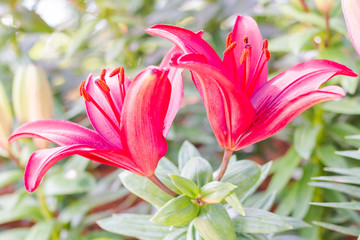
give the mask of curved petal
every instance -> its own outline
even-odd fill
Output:
[[[55,148],[38,150],[33,153],[30,158],[25,169],[24,179],[25,181],[25,186],[28,192],[33,192],[37,188],[46,172],[55,164],[59,161],[63,159],[72,155],[78,154],[104,164],[106,164],[127,169],[128,165],[132,166],[131,162],[125,152],[120,150],[100,150],[95,147],[93,147],[81,144],[76,144],[76,145],[57,147]],[[112,158],[116,157],[115,162]],[[109,155],[111,158],[107,158]],[[112,154],[117,153],[114,155]]]
[[[194,72],[197,77],[193,81],[197,81],[196,86],[201,88],[203,100],[211,126],[219,143],[223,148],[230,149],[234,146],[236,139],[250,126],[253,121],[254,115],[254,110],[249,100],[244,93],[239,90],[220,72],[205,63],[206,59],[200,54],[185,54],[172,63],[179,67],[186,68]]]
[[[354,47],[359,55],[360,55],[360,30],[359,32],[360,26],[360,0],[342,0],[342,6],[343,12],[345,19],[347,28],[352,42]]]
[[[166,153],[167,149],[167,143],[163,135],[164,127],[164,121],[169,105],[171,89],[171,85],[167,77],[168,71],[153,67],[146,69],[138,74],[133,81],[129,88],[126,96],[121,119],[121,131],[125,150],[129,153],[136,164],[141,168],[143,173],[147,176],[151,176],[154,172],[158,162]]]
[[[100,134],[108,141],[115,145],[119,146],[119,148],[122,146],[119,131],[119,124],[117,119],[113,111],[99,88],[96,86],[95,81],[96,80],[91,74],[87,80],[85,85],[86,90],[91,96],[94,100],[102,109],[107,114],[108,118],[105,117],[94,104],[93,102],[89,102],[85,101],[86,106],[87,114],[92,125],[96,131]],[[110,92],[115,92],[110,94],[116,94],[120,95],[119,85],[115,83],[117,81],[115,76],[106,82],[111,88]],[[112,124],[109,122],[108,117],[114,123]],[[118,101],[116,105],[120,106],[119,105]],[[118,96],[114,99],[119,98]]]
[[[41,138],[52,142],[60,146],[78,144],[84,144],[96,147],[100,149],[114,149],[115,147],[106,141],[96,132],[69,121],[61,120],[56,120],[51,119],[47,120],[40,120],[26,123],[21,126],[14,131],[9,139],[9,142],[13,142],[19,139],[24,138]]]
[[[184,93],[184,88],[182,78],[183,69],[179,68],[175,68],[170,66],[170,61],[174,53],[179,52],[180,49],[176,46],[173,46],[168,52],[163,59],[159,67],[161,68],[170,67],[170,71],[169,71],[168,75],[171,85],[171,96],[169,105],[167,113],[164,121],[165,127],[164,125],[163,135],[166,137],[168,133],[174,119],[177,113],[181,106]]]
[[[246,16],[238,15],[236,19],[235,24],[232,31],[232,41],[238,43],[233,51],[233,55],[229,54],[225,55],[223,60],[226,68],[228,72],[232,73],[233,76],[237,76],[237,82],[240,83],[242,75],[242,68],[240,64],[240,60],[244,46],[244,36],[248,36],[249,43],[252,46],[251,51],[251,60],[250,73],[249,78],[252,79],[258,60],[262,53],[263,43],[263,39],[257,24],[253,18]],[[256,88],[264,84],[267,80],[268,73],[267,64],[265,64],[256,86]]]
[[[293,99],[280,106],[273,106],[263,111],[261,115],[257,116],[253,125],[244,135],[244,136],[239,142],[236,148],[238,150],[254,143],[265,139],[273,135],[278,132],[282,129],[294,119],[303,112],[314,105],[318,103],[335,99],[343,97],[345,94],[343,90],[339,87],[335,86],[328,86],[318,90],[313,91],[300,95]]]
[[[220,69],[223,70],[223,64],[221,60],[213,48],[205,41],[201,38],[202,32],[198,33],[195,33],[189,30],[182,28],[174,26],[168,25],[156,25],[147,29],[146,32],[149,34],[162,37],[167,39],[172,42],[177,46],[185,53],[199,53],[204,55],[207,59],[209,63]]]
[[[265,106],[269,109],[270,105],[278,105],[280,101],[285,102],[295,98],[300,95],[317,89],[325,82],[335,75],[357,76],[353,71],[345,66],[332,61],[324,60],[312,60],[301,63],[278,75],[269,81],[256,91],[250,99],[257,113]]]

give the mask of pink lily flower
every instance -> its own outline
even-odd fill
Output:
[[[228,155],[249,145],[268,138],[278,132],[304,111],[317,103],[339,98],[345,95],[344,91],[338,86],[328,86],[318,89],[321,85],[335,75],[357,76],[354,72],[345,66],[332,61],[322,60],[311,60],[297,65],[267,81],[267,62],[270,58],[270,53],[268,49],[268,41],[263,39],[256,23],[251,17],[238,15],[233,30],[227,37],[223,60],[220,58],[209,44],[201,38],[201,34],[190,31],[179,27],[167,25],[156,25],[147,29],[147,33],[165,38],[173,42],[181,51],[173,54],[171,63],[173,67],[186,68],[191,71],[194,83],[199,91],[207,112],[208,118],[218,142],[224,149],[228,150]]]
[[[360,0],[342,0],[341,2],[344,16],[348,31],[352,42],[358,54],[360,55],[360,30],[359,32],[360,26]]]
[[[125,76],[123,68],[112,69],[104,69],[99,77],[88,76],[90,77],[80,85],[80,94],[84,97],[88,116],[95,130],[88,129],[69,121],[59,120],[43,120],[26,123],[15,130],[10,138],[9,143],[22,138],[42,138],[50,141],[60,146],[54,148],[37,150],[31,155],[25,170],[25,186],[28,192],[34,191],[38,186],[47,170],[60,160],[71,155],[77,154],[100,163],[122,168],[155,181],[157,185],[161,185],[154,174],[158,161],[167,153],[167,143],[165,139],[175,115],[180,107],[183,95],[183,87],[181,79],[182,69],[164,68],[168,63],[164,60],[160,67],[149,67],[140,73],[131,81]]]

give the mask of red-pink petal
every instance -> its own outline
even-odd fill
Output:
[[[360,4],[360,0],[342,0],[342,7],[348,31],[352,42],[354,47],[360,56]]]
[[[300,95],[317,89],[325,82],[335,75],[357,76],[353,71],[345,66],[335,62],[326,60],[312,60],[301,63],[278,75],[265,84],[252,95],[251,100],[252,103],[257,112],[265,106],[269,107],[272,105],[278,105],[280,101],[285,102],[295,98]]]
[[[72,155],[78,154],[101,163],[130,170],[138,174],[137,169],[133,170],[134,163],[130,160],[125,152],[121,150],[100,150],[95,147],[80,144],[65,146],[48,149],[37,150],[33,153],[28,161],[25,171],[25,186],[28,192],[33,192],[37,188],[46,172],[55,164],[59,161],[63,159]]]
[[[239,142],[237,146],[237,150],[243,148],[247,146],[265,139],[273,135],[278,132],[282,129],[294,119],[303,112],[314,105],[318,103],[335,99],[343,97],[345,94],[343,90],[339,87],[335,86],[328,86],[318,90],[312,91],[302,94],[280,106],[273,106],[263,111],[261,116],[257,116],[253,125],[244,135],[244,136]]]
[[[102,138],[99,134],[91,130],[69,121],[61,120],[56,120],[50,119],[48,120],[40,120],[23,124],[13,132],[8,142],[13,142],[19,139],[24,138],[40,138],[45,139],[61,146],[67,145],[80,144],[84,144],[96,147],[100,149],[111,149],[115,147],[109,143]]]
[[[99,88],[96,86],[95,81],[96,80],[91,74],[87,80],[85,85],[86,90],[91,96],[94,100],[105,112],[109,117],[115,126],[111,125],[105,116],[98,110],[92,102],[85,101],[87,113],[90,121],[96,131],[100,134],[108,141],[115,145],[121,147],[122,144],[120,135],[118,131],[119,124],[113,111],[106,100]],[[112,94],[116,96],[117,95],[116,99],[120,99],[120,92],[116,77],[112,77],[110,81],[106,82],[110,85]],[[119,102],[117,101],[117,105],[119,111],[120,109]]]
[[[196,33],[186,29],[174,26],[168,25],[156,25],[147,29],[146,32],[149,34],[162,37],[168,39],[181,49],[185,53],[199,53],[204,55],[207,59],[209,63],[222,70],[223,68],[223,64],[221,60],[213,48],[205,41],[201,38],[202,32]]]
[[[233,42],[238,43],[233,51],[234,57],[230,54],[224,55],[224,64],[228,72],[233,76],[235,76],[234,71],[236,68],[237,81],[240,85],[242,76],[242,69],[240,66],[240,60],[244,46],[244,41],[243,43],[244,36],[248,36],[249,44],[251,44],[251,56],[250,79],[252,79],[256,65],[260,56],[262,52],[263,44],[263,39],[257,24],[253,18],[246,16],[238,15],[236,19],[235,24],[232,31],[232,36]],[[256,87],[263,85],[267,80],[267,76],[268,72],[266,64],[258,81]],[[233,66],[236,66],[234,70]]]
[[[160,68],[170,67],[168,75],[171,85],[171,96],[169,105],[167,113],[165,119],[165,124],[163,132],[163,135],[166,136],[168,132],[177,113],[181,106],[183,97],[184,95],[184,88],[182,78],[183,69],[171,67],[170,66],[170,62],[172,55],[180,50],[177,46],[173,46],[168,52],[163,59],[160,65]]]
[[[134,161],[142,170],[145,175],[149,176],[153,174],[160,158],[166,154],[167,148],[167,142],[163,135],[165,118],[169,105],[171,89],[171,85],[167,77],[168,72],[154,67],[146,69],[138,74],[132,82],[129,88],[126,96],[121,119],[121,131],[125,150],[130,153],[131,157]]]
[[[177,59],[174,59],[174,64],[179,67],[186,68],[194,72],[196,76],[194,80],[202,95],[203,100],[211,126],[220,145],[224,148],[232,148],[234,145],[237,138],[250,126],[253,121],[254,115],[254,110],[249,100],[246,95],[234,86],[229,79],[210,65],[205,63],[206,59],[200,54],[186,54]]]

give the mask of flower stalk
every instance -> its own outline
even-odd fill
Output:
[[[152,175],[147,178],[151,181],[161,189],[168,194],[173,197],[177,197],[178,195],[178,194],[174,192],[170,189],[164,184],[159,180],[155,174]]]
[[[225,173],[229,163],[230,159],[232,155],[233,151],[228,149],[225,149],[221,165],[220,170],[218,175],[215,179],[215,181],[220,181]]]

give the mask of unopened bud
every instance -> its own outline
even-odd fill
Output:
[[[7,95],[5,90],[3,86],[0,81],[0,133],[0,148],[5,149],[3,150],[8,150],[8,139],[10,136],[12,129],[13,118],[10,103]]]
[[[329,14],[330,12],[333,8],[334,4],[334,0],[315,0],[315,3],[319,11],[324,14]]]
[[[20,124],[30,121],[33,121],[43,119],[48,119],[53,117],[54,107],[51,89],[48,79],[43,69],[38,66],[32,64],[21,68],[19,68],[15,75],[13,86],[13,103],[15,115],[17,119]],[[38,147],[44,147],[44,144],[37,144]]]

